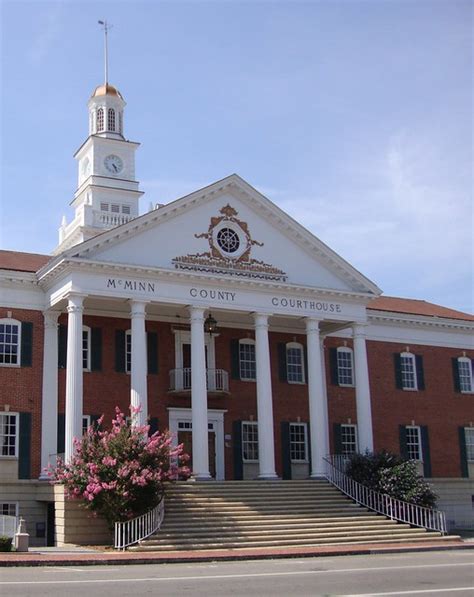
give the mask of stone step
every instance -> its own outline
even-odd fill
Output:
[[[223,506],[215,507],[211,509],[203,506],[197,506],[191,505],[187,506],[185,510],[179,507],[165,508],[165,516],[170,515],[177,515],[184,516],[190,514],[208,513],[213,516],[224,516],[229,515],[237,518],[241,514],[248,514],[252,513],[263,515],[266,513],[279,513],[283,514],[293,512],[308,514],[313,514],[330,515],[336,512],[346,511],[350,512],[360,509],[358,505],[350,503],[338,506],[329,506],[301,505],[287,504],[283,505],[267,504],[263,505],[258,508],[243,505],[235,506]]]

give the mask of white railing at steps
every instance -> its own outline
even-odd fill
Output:
[[[344,456],[332,455],[323,459],[326,464],[326,479],[359,504],[395,520],[431,530],[438,531],[443,534],[447,534],[445,512],[408,503],[373,490],[355,481],[349,477],[344,472],[347,460]]]
[[[158,530],[161,526],[164,516],[164,497],[162,497],[160,503],[154,508],[148,512],[138,517],[128,521],[115,523],[115,529],[114,548],[123,550],[127,547],[148,537]]]
[[[4,536],[12,538],[14,537],[17,531],[18,525],[18,519],[16,516],[4,515],[0,515],[0,536]]]

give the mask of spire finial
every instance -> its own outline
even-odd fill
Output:
[[[99,20],[98,23],[103,26],[104,36],[104,52],[105,72],[105,85],[109,84],[108,83],[108,30],[113,27],[105,20]]]

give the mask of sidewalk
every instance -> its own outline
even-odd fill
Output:
[[[352,544],[308,547],[294,547],[282,549],[269,548],[193,551],[178,551],[161,553],[145,552],[120,552],[109,549],[72,546],[58,548],[54,547],[31,548],[28,553],[0,553],[0,567],[9,566],[51,566],[127,564],[147,564],[218,561],[246,560],[334,556],[437,551],[460,549],[474,549],[474,540],[471,538],[466,540],[458,539],[439,541],[405,543],[401,544],[393,543]]]

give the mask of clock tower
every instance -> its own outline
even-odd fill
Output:
[[[139,199],[143,193],[138,188],[138,183],[135,178],[135,152],[140,144],[124,139],[124,108],[126,104],[120,92],[112,85],[106,83],[95,88],[88,102],[89,116],[89,136],[77,151],[74,156],[78,164],[78,186],[71,204],[75,211],[74,219],[68,224],[64,217],[59,230],[59,243],[53,254],[58,254],[81,242],[87,240],[100,233],[125,223],[139,215]]]

